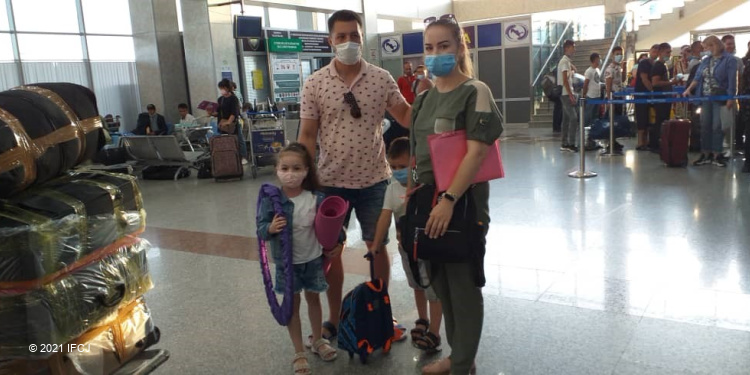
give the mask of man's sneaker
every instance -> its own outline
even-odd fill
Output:
[[[707,164],[711,164],[713,160],[712,156],[708,156],[705,154],[701,154],[700,158],[694,162],[693,163],[694,166],[702,166]]]
[[[571,145],[569,147],[568,145],[568,150],[571,152],[575,153],[579,152],[579,148],[577,146]]]
[[[246,165],[248,164],[248,160],[244,159],[242,159],[242,165]]]
[[[727,167],[727,161],[728,159],[722,156],[718,156],[713,162],[713,165],[724,168],[725,167]]]
[[[565,152],[574,152],[573,149],[574,146],[568,145],[562,145],[560,149],[560,151]]]

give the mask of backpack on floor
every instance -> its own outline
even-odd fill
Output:
[[[348,352],[350,358],[353,358],[354,354],[358,354],[362,363],[366,363],[367,357],[376,350],[382,348],[384,353],[389,352],[393,341],[394,333],[392,311],[386,283],[381,279],[374,278],[374,267],[371,255],[369,254],[371,281],[360,284],[345,296],[342,303],[341,316],[338,338],[338,347]]]

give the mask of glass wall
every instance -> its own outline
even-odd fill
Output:
[[[10,8],[7,1],[0,1],[0,90],[5,90],[19,85],[40,82],[72,82],[92,88],[96,93],[100,114],[122,115],[124,121],[134,121],[140,107],[135,66],[135,57],[129,4],[128,0],[10,0]]]

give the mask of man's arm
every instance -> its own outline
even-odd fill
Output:
[[[649,91],[653,91],[653,86],[651,81],[648,76],[648,73],[642,72],[644,73],[640,73],[640,78],[644,85]]]
[[[412,110],[412,106],[405,101],[404,101],[388,109],[388,111],[403,127],[408,129],[411,124]]]
[[[384,240],[389,229],[391,224],[391,218],[393,211],[386,209],[382,209],[380,216],[377,222],[375,234],[375,238],[373,242],[372,250],[376,253],[382,248]]]
[[[320,124],[319,120],[305,119],[301,119],[299,135],[298,138],[298,142],[305,146],[312,159],[315,160],[316,152],[316,147]]]
[[[589,85],[591,81],[587,76],[584,81],[583,89],[582,94],[583,97],[587,97],[587,94],[589,89]]]

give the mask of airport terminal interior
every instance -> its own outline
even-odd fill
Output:
[[[429,368],[459,351],[447,342],[465,343],[469,325],[458,322],[484,314],[472,374],[659,375],[750,374],[750,158],[750,73],[750,4],[749,0],[603,0],[510,2],[498,0],[0,0],[0,170],[0,374],[458,374],[456,367],[430,373]],[[304,202],[286,194],[293,172],[277,173],[276,162],[308,134],[314,85],[337,89],[336,67],[349,57],[328,26],[339,10],[350,10],[362,24],[354,62],[370,67],[363,81],[377,74],[392,78],[393,95],[405,103],[420,102],[421,87],[451,77],[434,62],[427,30],[458,24],[473,75],[491,96],[477,93],[503,122],[498,144],[504,177],[490,179],[482,297],[467,317],[457,313],[440,328],[441,345],[433,351],[418,347],[412,336],[418,318],[412,276],[393,222],[386,248],[391,272],[385,300],[393,317],[394,335],[363,362],[343,349],[344,322],[330,343],[338,358],[324,362],[324,345],[295,349],[286,326],[280,324],[282,293],[270,300],[280,267],[270,216],[261,231],[258,211],[268,199],[264,184],[281,186],[285,214]],[[324,151],[340,140],[357,149],[357,139],[314,137],[329,170],[333,159],[386,165],[384,152],[394,138],[413,136],[390,100],[383,117],[367,108],[386,108],[359,95],[353,106],[345,94],[340,115],[361,123],[384,149],[374,157]],[[366,256],[373,228],[363,228],[359,208],[345,229],[343,294],[366,286],[372,275]],[[639,95],[640,66],[649,63],[664,66],[669,83],[665,96]],[[314,340],[304,292],[298,314],[303,343]],[[595,85],[598,101],[611,91],[623,104],[580,105]],[[722,96],[722,102],[681,100],[693,81],[706,97]],[[235,100],[236,128],[227,128],[226,100]],[[704,131],[705,111],[713,107],[716,130]],[[320,295],[321,321],[328,320],[330,305],[324,292]],[[386,177],[391,185],[399,185],[390,153]],[[322,184],[333,187],[342,175],[332,177],[320,169]],[[662,127],[654,125],[666,99],[667,113]],[[711,74],[732,65],[735,78]],[[559,83],[560,71],[573,64],[576,70]],[[368,172],[373,165],[352,165],[346,171]],[[340,125],[325,123],[324,105],[320,103],[320,128]],[[706,136],[721,144],[718,151],[706,145]],[[728,80],[721,94],[712,82]],[[303,280],[295,260],[293,281]],[[440,201],[459,199],[446,191]],[[654,110],[639,119],[640,107]],[[375,341],[358,333],[356,342]]]

